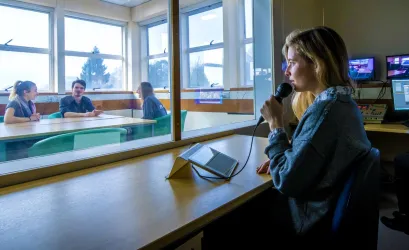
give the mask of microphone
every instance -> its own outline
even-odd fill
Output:
[[[293,86],[289,83],[284,82],[278,86],[277,90],[274,96],[275,96],[275,98],[280,104],[282,103],[282,99],[287,97],[291,94],[293,90]],[[260,117],[257,123],[256,127],[258,126],[265,120],[263,116],[260,116]]]

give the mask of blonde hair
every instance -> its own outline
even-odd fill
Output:
[[[24,91],[30,92],[32,87],[37,85],[34,83],[30,81],[16,81],[14,84],[11,92],[9,98],[10,101],[14,100],[17,96],[23,97],[24,95]]]
[[[326,88],[333,86],[353,86],[353,82],[349,76],[348,71],[348,55],[344,40],[332,29],[324,26],[320,26],[305,30],[295,30],[286,37],[286,40],[282,50],[283,55],[287,58],[289,47],[293,47],[296,51],[298,55],[302,57],[308,62],[313,64],[315,71],[315,75],[320,85]],[[306,92],[298,92],[293,96],[292,105],[294,113],[299,121],[307,108],[314,102],[315,98],[314,94],[308,91]]]

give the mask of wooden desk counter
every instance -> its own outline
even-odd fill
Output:
[[[264,150],[268,143],[267,138],[255,138],[252,153],[246,168],[229,182],[222,180],[203,180],[194,173],[189,178],[165,180],[165,177],[169,172],[177,155],[184,151],[187,147],[174,149],[125,161],[1,189],[0,190],[0,245],[2,249],[133,249],[158,249],[194,231],[199,230],[209,222],[237,207],[268,188],[273,187],[270,175],[256,175],[256,167],[266,159]],[[248,154],[251,138],[248,136],[234,135],[207,142],[206,144],[239,160],[239,170],[245,161]],[[203,176],[207,173],[199,170]]]
[[[0,141],[5,140],[10,140],[24,138],[36,137],[56,134],[72,132],[87,129],[94,129],[112,127],[121,127],[138,125],[151,124],[157,123],[155,120],[149,120],[137,118],[120,117],[113,119],[86,120],[74,122],[51,123],[46,126],[37,124],[36,126],[11,126],[3,124],[0,124]]]
[[[409,134],[409,128],[401,124],[368,124],[364,126],[367,132],[368,138],[371,142],[373,147],[375,147],[379,149],[381,153],[381,161],[386,162],[393,163],[394,159],[397,155],[402,153],[409,152],[409,143],[407,143],[408,138]]]
[[[400,124],[367,124],[364,126],[366,131],[373,132],[379,132],[392,133],[409,134],[409,128],[404,125]]]
[[[394,133],[405,134],[409,134],[409,128],[399,123],[392,123],[388,124],[386,123],[384,124],[368,124],[364,125],[364,127],[367,132],[375,132]],[[297,126],[297,123],[290,123],[290,126],[294,128]]]

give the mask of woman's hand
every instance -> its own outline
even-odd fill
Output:
[[[96,109],[92,111],[94,114],[94,116],[98,116],[104,112],[101,110],[96,110]]]
[[[269,124],[269,126],[271,131],[276,128],[284,127],[283,120],[283,108],[281,104],[277,101],[273,95],[272,95],[269,100],[265,101],[264,105],[263,106],[260,110],[261,113],[264,118]]]
[[[83,115],[86,117],[95,117],[95,113],[93,111],[91,112],[87,112]]]
[[[35,113],[37,114],[32,114],[30,117],[30,121],[39,121],[40,119],[40,115],[41,117],[40,113]]]
[[[267,160],[256,169],[258,174],[262,174],[267,173],[265,174],[270,174],[270,160]]]

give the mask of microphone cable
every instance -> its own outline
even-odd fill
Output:
[[[258,121],[256,124],[251,137],[251,141],[249,153],[246,160],[244,164],[240,170],[229,177],[222,177],[206,176],[202,176],[192,164],[191,165],[194,170],[201,178],[216,179],[221,179],[230,180],[231,178],[236,176],[242,172],[246,166],[249,160],[251,153],[255,134],[256,130],[261,123],[265,120],[263,116],[260,116]],[[292,93],[294,89],[294,85],[289,83],[284,82],[279,85],[274,96],[279,103],[281,104],[283,99],[287,97]]]

